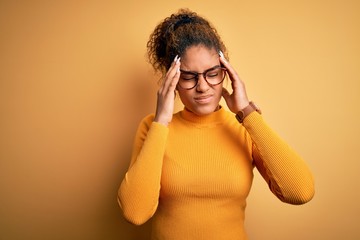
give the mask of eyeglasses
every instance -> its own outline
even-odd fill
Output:
[[[197,86],[199,78],[199,75],[203,75],[203,76],[205,80],[210,86],[214,86],[220,84],[224,79],[226,75],[226,68],[225,68],[218,65],[207,70],[202,73],[200,73],[189,71],[185,71],[180,69],[180,76],[178,84],[181,88],[188,90],[189,90]]]

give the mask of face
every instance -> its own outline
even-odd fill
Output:
[[[212,113],[218,109],[220,100],[222,95],[222,83],[214,86],[211,86],[207,83],[202,74],[198,74],[198,84],[193,88],[188,90],[182,88],[178,86],[177,88],[180,98],[186,109],[200,116],[206,115]],[[185,53],[181,57],[181,70],[193,72],[202,73],[209,69],[214,67],[220,65],[219,55],[215,49],[209,49],[201,45],[197,45],[188,48]]]

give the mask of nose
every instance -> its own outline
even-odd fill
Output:
[[[196,88],[197,91],[200,92],[206,92],[210,87],[209,85],[202,74],[200,74],[198,78],[198,82]]]

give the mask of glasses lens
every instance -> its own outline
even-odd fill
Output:
[[[205,76],[208,83],[212,85],[216,85],[221,83],[224,80],[225,76],[225,70],[223,68],[219,67],[211,70],[207,72],[206,72]]]
[[[219,66],[218,66],[211,69],[210,69],[204,73],[205,79],[209,85],[217,85],[221,83],[224,79],[226,74],[226,69]],[[198,74],[190,72],[182,71],[180,75],[180,78],[178,83],[182,89],[190,89],[194,88],[197,84],[198,80]]]
[[[179,83],[180,87],[181,87],[185,89],[190,89],[194,87],[197,83],[196,76],[197,78],[197,75],[192,73],[182,72],[180,75]]]

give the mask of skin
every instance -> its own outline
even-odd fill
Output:
[[[157,106],[154,121],[166,125],[166,126],[171,122],[174,108],[175,90],[178,90],[180,98],[186,109],[200,116],[208,115],[219,109],[219,104],[221,97],[224,97],[226,103],[230,111],[236,113],[250,104],[247,96],[244,82],[239,77],[235,70],[225,58],[219,56],[219,53],[214,49],[209,49],[202,45],[196,45],[188,48],[180,59],[176,58],[165,76],[164,80],[157,93]],[[180,64],[182,70],[198,72],[200,73],[220,63],[226,68],[229,77],[231,81],[232,91],[230,94],[221,84],[214,86],[209,86],[201,74],[200,74],[197,86],[192,89],[188,90],[177,87],[180,75]]]

